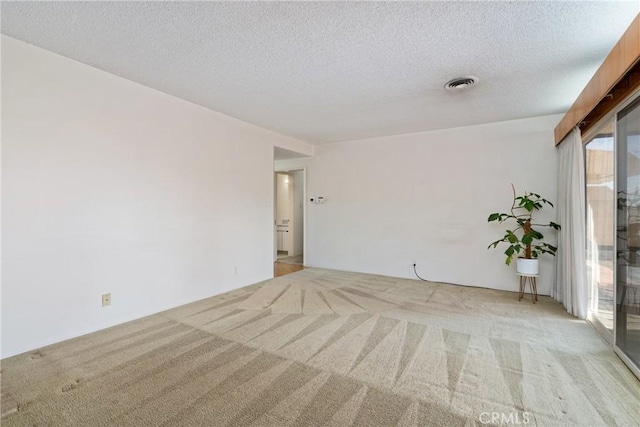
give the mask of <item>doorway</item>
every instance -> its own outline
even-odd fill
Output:
[[[305,169],[275,172],[274,183],[275,187],[274,196],[275,237],[274,277],[302,270],[304,266],[305,206],[304,200],[305,186]]]

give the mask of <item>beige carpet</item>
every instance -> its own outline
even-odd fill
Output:
[[[589,325],[566,314],[560,306],[545,296],[534,306],[528,298],[519,302],[515,293],[315,269],[309,269],[2,361],[2,426],[32,425],[121,426],[169,425],[246,426],[465,426],[496,425],[631,426],[640,424],[640,383]]]

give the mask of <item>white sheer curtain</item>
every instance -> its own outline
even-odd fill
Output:
[[[600,272],[600,261],[599,256],[598,240],[596,237],[596,230],[594,226],[594,218],[593,209],[587,203],[586,251],[586,277],[589,309],[593,312],[597,313],[599,308],[598,291],[600,284],[601,273]]]
[[[562,228],[558,234],[557,273],[557,279],[552,294],[555,299],[562,303],[568,312],[582,319],[586,318],[588,313],[588,290],[586,278],[585,243],[585,179],[583,147],[579,129],[576,127],[563,139],[559,146],[560,160],[559,164],[558,195],[558,221]]]

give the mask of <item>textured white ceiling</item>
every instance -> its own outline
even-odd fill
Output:
[[[340,141],[477,124],[565,112],[640,9],[640,0],[621,2],[556,1],[514,2],[2,2],[2,33],[198,104],[275,131],[315,143]],[[478,76],[481,83],[467,91],[452,93],[443,90],[444,82],[461,75]]]

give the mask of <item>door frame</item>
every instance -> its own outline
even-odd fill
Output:
[[[303,266],[307,266],[307,167],[293,167],[295,168],[283,170],[274,169],[273,181],[274,189],[274,207],[272,215],[273,233],[274,240],[273,243],[273,252],[274,262],[277,262],[277,245],[276,224],[277,220],[276,216],[277,208],[277,174],[280,173],[288,174],[292,172],[302,171],[302,200],[303,198],[302,205],[303,213],[302,218],[303,228],[302,232],[303,244],[302,243],[303,251]]]

